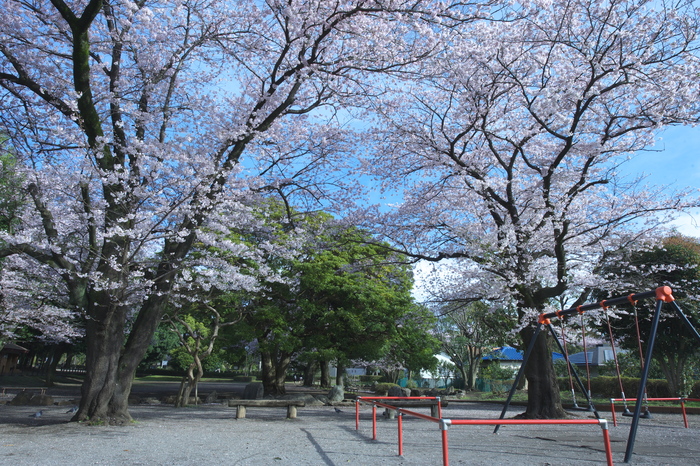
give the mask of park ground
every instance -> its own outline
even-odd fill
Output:
[[[404,455],[398,456],[397,420],[378,417],[376,440],[372,440],[371,408],[361,408],[360,428],[356,431],[354,404],[341,405],[341,413],[328,406],[300,408],[297,419],[285,419],[286,410],[282,408],[249,408],[246,419],[236,419],[236,410],[221,402],[179,409],[166,405],[135,404],[130,408],[134,421],[129,427],[93,426],[68,422],[71,415],[66,413],[76,394],[70,386],[47,390],[60,405],[44,407],[41,418],[29,417],[40,408],[29,406],[11,406],[4,403],[13,397],[11,389],[0,399],[0,465],[268,465],[376,465],[442,465],[441,432],[436,424],[417,418],[404,417]],[[450,465],[571,465],[606,464],[602,430],[597,426],[580,426],[503,426],[497,435],[490,426],[452,426],[448,431]],[[700,463],[700,415],[689,415],[689,428],[685,429],[681,414],[654,413],[652,419],[641,419],[631,464],[656,465],[696,465]],[[493,403],[451,402],[443,412],[443,419],[493,419],[499,416],[503,405]],[[609,426],[614,463],[623,464],[631,418],[618,416],[619,427]],[[135,386],[135,393],[147,398],[174,389],[174,385],[148,383]],[[241,384],[216,383],[209,386],[204,383],[199,392],[238,393],[243,389]],[[522,408],[512,407],[506,417],[517,415]],[[578,412],[574,416],[586,419],[590,413]],[[291,391],[302,389],[290,386]]]

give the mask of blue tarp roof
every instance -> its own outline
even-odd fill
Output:
[[[519,361],[523,361],[523,352],[512,347],[508,346],[503,346],[492,351],[483,356],[483,360],[498,360]],[[564,358],[561,353],[553,352],[552,355],[553,361],[559,360]]]
[[[499,360],[522,361],[523,359],[523,353],[515,348],[508,346],[503,346],[492,351],[483,356],[483,360]]]

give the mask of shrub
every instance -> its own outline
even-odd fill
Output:
[[[384,376],[378,375],[360,375],[359,378],[360,382],[363,384],[371,385],[372,383],[379,382],[382,378]]]
[[[591,396],[599,398],[621,398],[622,394],[620,388],[620,384],[617,377],[603,376],[591,378]],[[647,379],[647,397],[654,398],[671,397],[669,385],[667,381],[663,379]],[[627,377],[622,377],[621,379],[626,398],[636,398],[639,386],[639,378]],[[571,389],[568,377],[560,377],[558,380],[559,387],[561,392],[570,392]],[[580,392],[576,383],[574,381],[574,387],[578,397]],[[587,383],[586,379],[582,379],[583,386],[587,388]]]
[[[394,387],[398,387],[398,385],[393,383],[380,383],[376,385],[374,389],[375,393],[379,394],[383,394],[385,396],[388,392],[390,388]]]
[[[512,379],[514,376],[516,371],[512,368],[501,367],[498,363],[490,363],[486,368],[481,371],[480,376],[482,379],[491,380],[505,380]]]
[[[696,381],[692,387],[690,391],[689,397],[692,398],[700,398],[700,381]]]

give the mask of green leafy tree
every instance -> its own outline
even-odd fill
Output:
[[[697,239],[679,236],[665,238],[662,245],[651,250],[634,252],[616,258],[616,262],[608,264],[605,270],[608,279],[617,279],[626,286],[598,293],[601,298],[622,295],[632,292],[650,291],[659,286],[667,285],[671,287],[678,304],[695,325],[700,321],[700,306],[697,301],[700,290],[700,243]],[[667,310],[665,306],[661,317],[653,351],[653,357],[667,380],[673,393],[680,395],[688,392],[688,380],[691,362],[697,359],[700,353],[698,343],[690,331],[674,311]],[[635,354],[639,355],[639,344],[637,336],[637,321],[643,342],[648,340],[654,308],[654,302],[638,302],[634,309],[630,306],[610,320],[617,343]]]
[[[17,160],[15,156],[6,145],[4,140],[0,139],[0,230],[12,233],[15,227],[20,221],[19,216],[22,205],[26,202],[25,196],[25,191],[21,188],[24,182],[24,178],[18,171]]]
[[[299,294],[299,305],[310,318],[305,327],[311,332],[305,341],[305,346],[316,348],[324,362],[331,358],[339,361],[339,374],[347,361],[355,359],[373,360],[381,357],[387,350],[392,339],[401,335],[398,329],[399,324],[414,307],[411,296],[412,276],[409,267],[400,263],[400,258],[387,251],[386,246],[376,242],[364,232],[358,229],[341,227],[322,238],[316,252],[297,264],[300,273]]]
[[[412,374],[418,374],[422,369],[432,373],[437,367],[438,361],[435,356],[440,350],[440,341],[434,334],[436,319],[433,313],[423,305],[415,305],[412,310],[398,321],[396,334],[389,343],[389,348],[380,367],[387,368],[402,368],[408,371],[410,380]]]
[[[264,215],[278,243],[299,241],[294,230],[304,230],[307,236],[292,257],[276,254],[266,257],[267,266],[273,268],[283,280],[268,280],[260,290],[240,297],[245,312],[240,332],[258,340],[262,364],[261,378],[267,394],[283,394],[287,370],[296,355],[304,352],[306,360],[318,360],[322,371],[322,385],[331,385],[327,364],[335,359],[341,367],[353,359],[375,359],[384,355],[389,348],[389,342],[398,334],[397,323],[414,308],[411,295],[412,275],[409,266],[403,263],[401,258],[360,229],[340,225],[327,214],[317,214],[304,217],[297,215],[293,225],[283,221],[291,213],[278,204],[271,203],[265,207]],[[239,239],[254,242],[261,241],[263,237],[248,235]]]
[[[467,303],[445,305],[439,311],[441,315],[436,326],[436,332],[440,340],[443,352],[449,357],[460,372],[465,384],[465,389],[473,389],[485,348],[504,345],[507,341],[509,332],[515,327],[517,317],[503,308],[491,309],[485,302],[478,301]]]
[[[168,323],[162,323],[155,331],[151,344],[148,349],[144,358],[139,366],[140,369],[146,369],[156,365],[160,366],[161,363],[169,358],[172,350],[179,346],[179,339],[177,335],[170,327]]]
[[[240,309],[230,301],[230,295],[224,295],[218,299],[193,303],[186,310],[176,313],[167,314],[163,317],[171,326],[173,331],[177,334],[181,346],[172,353],[178,360],[180,365],[184,367],[185,371],[176,400],[175,407],[182,407],[188,404],[193,390],[196,401],[198,384],[204,374],[205,367],[204,362],[216,359],[215,354],[216,345],[221,329],[238,323],[242,318]]]

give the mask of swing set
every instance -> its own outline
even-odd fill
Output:
[[[639,299],[655,298],[656,302],[645,356],[642,352],[638,321],[635,308],[635,320],[637,324],[637,340],[639,344],[641,372],[637,396],[633,399],[625,398],[612,332],[608,317],[607,321],[616,369],[622,394],[622,398],[616,400],[624,401],[624,415],[631,416],[632,420],[627,445],[624,462],[628,463],[632,456],[639,420],[643,417],[649,417],[648,404],[649,400],[666,401],[666,399],[647,399],[646,394],[646,387],[653,349],[659,324],[661,311],[664,304],[669,304],[698,341],[700,343],[700,335],[675,301],[672,295],[672,289],[666,285],[655,290],[604,300],[598,303],[585,304],[565,310],[541,314],[529,345],[524,355],[522,364],[511,389],[500,418],[504,418],[522,376],[539,334],[545,329],[549,330],[566,360],[572,392],[574,409],[592,411],[597,419],[601,418],[592,403],[590,393],[590,373],[588,373],[588,389],[585,388],[569,358],[566,348],[562,344],[551,323],[551,319],[557,318],[563,319],[570,315],[579,314],[583,320],[583,316],[586,311],[604,309],[613,306],[630,303],[634,306]],[[575,391],[573,387],[574,378],[585,397],[589,406],[582,408],[576,404]],[[585,364],[588,371],[589,363],[584,335],[584,346]],[[634,412],[630,412],[627,405],[627,401],[635,401]],[[562,339],[565,343],[565,337],[562,324]],[[500,425],[497,425],[493,433],[497,433]],[[615,417],[613,405],[613,417]]]

